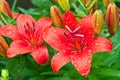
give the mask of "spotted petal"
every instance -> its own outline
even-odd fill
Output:
[[[83,50],[83,51],[79,53],[81,55],[74,55],[74,57],[72,59],[72,63],[80,74],[83,76],[87,76],[90,71],[91,64],[92,54],[91,56],[91,51],[87,50]],[[77,54],[77,53],[76,52],[76,54]]]
[[[63,22],[66,27],[66,25],[72,30],[73,30],[77,27],[78,21],[77,23],[76,17],[73,13],[68,11],[68,12],[65,13],[63,17]]]
[[[41,65],[47,63],[49,59],[49,56],[48,51],[46,46],[40,46],[36,48],[35,48],[31,54],[34,59],[37,63]]]
[[[70,50],[71,48],[68,44],[67,40],[66,39],[65,34],[66,30],[58,28],[49,28],[46,32],[43,37],[46,42],[54,48],[59,51],[64,50]]]
[[[92,49],[93,53],[100,52],[111,52],[112,50],[112,42],[106,38],[102,37],[96,37],[94,40]]]
[[[54,56],[53,57],[51,61],[51,65],[52,69],[55,73],[59,73],[57,72],[66,64],[70,61],[70,58],[66,55],[64,53],[60,52],[61,53],[58,53]]]
[[[87,16],[82,19],[81,19],[79,24],[80,28],[75,34],[80,34],[84,35],[84,38],[80,40],[83,40],[79,42],[81,43],[81,44],[85,46],[86,45],[88,45],[92,43],[94,38],[94,31],[91,20],[92,19],[92,15],[89,15]]]
[[[18,32],[17,28],[15,26],[11,25],[7,25],[5,26],[0,28],[0,35],[6,36],[14,40],[22,38],[22,37]]]
[[[34,24],[35,26],[35,21],[32,17],[32,16],[25,14],[27,15],[20,15],[17,19],[17,25],[19,32],[23,35],[27,37],[28,35],[27,36],[26,31],[30,31],[29,30],[34,28],[35,27]]]
[[[16,40],[14,41],[13,41],[7,51],[7,57],[10,58],[14,57],[19,54],[24,54],[32,51],[32,48],[29,43],[26,42],[21,40]]]

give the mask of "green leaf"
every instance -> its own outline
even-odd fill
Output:
[[[83,3],[82,0],[78,0],[78,1],[80,4],[84,9],[85,11],[86,9],[86,8]]]
[[[1,13],[1,17],[3,21],[5,24],[9,24],[11,22],[11,18],[6,14],[5,13]]]
[[[96,0],[92,0],[93,1],[89,3],[89,1],[87,5],[86,5],[88,10],[92,8],[92,6],[98,1]],[[91,0],[90,0],[90,1],[91,1]]]
[[[75,3],[72,3],[72,4],[75,9],[75,10],[77,13],[79,17],[83,17],[86,16],[85,12],[84,12],[78,8],[76,7]]]
[[[14,18],[13,19],[8,16],[7,14],[3,13],[1,13],[1,17],[2,21],[0,21],[1,26],[2,25],[11,24],[16,24],[16,22]]]
[[[107,76],[105,77],[109,76],[120,77],[120,70],[109,69],[107,68],[102,68],[104,69],[99,69],[95,70],[97,74]]]
[[[89,80],[99,80],[95,74],[93,73],[95,72],[91,72],[88,76]]]

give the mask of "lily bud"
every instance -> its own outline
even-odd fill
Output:
[[[103,4],[105,8],[107,8],[109,4],[110,2],[111,4],[112,0],[103,0]]]
[[[119,15],[117,6],[113,3],[110,3],[107,8],[106,15],[106,21],[108,29],[108,30],[112,36],[113,35],[114,35],[117,29],[119,22]]]
[[[2,11],[4,13],[5,13],[11,17],[12,19],[12,15],[11,10],[9,4],[5,1],[7,0],[0,0],[0,15]]]
[[[101,33],[103,24],[104,24],[104,19],[103,14],[101,10],[96,10],[94,14],[93,13],[93,17],[92,20],[94,29],[96,34],[99,35]]]
[[[63,16],[60,10],[55,6],[55,5],[51,7],[50,10],[50,15],[53,22],[56,27],[58,27],[62,28],[63,27],[62,20]]]
[[[8,48],[8,46],[5,40],[0,36],[0,55],[4,57],[5,57],[5,54]]]
[[[70,9],[69,0],[58,0],[59,5],[63,8],[63,10],[69,11]]]

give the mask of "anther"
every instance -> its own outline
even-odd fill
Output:
[[[74,36],[80,37],[84,37],[84,35],[80,34],[75,34]]]
[[[80,26],[78,26],[75,30],[74,29],[72,33],[74,33],[80,29]]]
[[[65,26],[68,31],[72,33],[74,32],[66,25],[67,26]]]

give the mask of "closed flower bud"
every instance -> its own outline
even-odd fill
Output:
[[[62,28],[63,26],[62,22],[62,18],[63,16],[61,12],[56,6],[52,6],[50,9],[50,15],[53,22],[56,27],[58,27]]]
[[[110,3],[107,8],[106,15],[106,21],[108,29],[108,30],[112,36],[113,35],[114,35],[117,29],[119,22],[119,15],[117,6],[113,3]]]
[[[0,55],[4,57],[5,57],[6,52],[8,48],[8,46],[5,40],[0,36]]]
[[[103,0],[103,4],[106,9],[109,4],[110,2],[111,4],[112,0]]]
[[[63,10],[69,11],[70,9],[69,0],[58,0],[59,5],[63,8]]]
[[[101,33],[103,24],[104,24],[104,19],[103,14],[101,10],[96,10],[94,14],[93,13],[93,17],[92,20],[94,29],[96,34],[99,35]]]
[[[2,11],[4,13],[5,13],[11,17],[12,19],[12,15],[11,10],[9,4],[5,1],[7,0],[0,0],[0,15]]]

